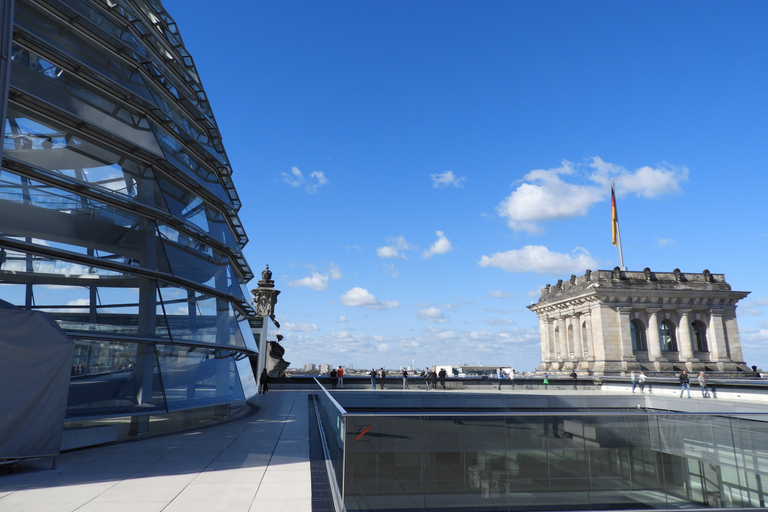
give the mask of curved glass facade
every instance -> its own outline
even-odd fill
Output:
[[[0,177],[0,298],[17,306],[50,313],[76,344],[66,418],[149,415],[242,402],[257,392],[249,358],[259,352],[247,320],[255,315],[244,285],[254,276],[241,252],[248,239],[237,214],[241,203],[231,179],[232,171],[195,65],[182,43],[176,25],[158,0],[0,0],[0,48],[5,58],[0,65],[3,128],[2,161]]]

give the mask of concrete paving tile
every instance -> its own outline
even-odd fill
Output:
[[[260,483],[266,468],[250,469],[245,470],[239,469],[205,471],[197,475],[191,484],[206,483],[243,483],[247,484],[256,483]]]
[[[163,512],[250,512],[253,500],[242,500],[238,501],[222,499],[218,501],[199,501],[195,502],[187,501],[179,501],[175,500],[169,504],[163,510]],[[266,511],[270,509],[260,509]]]
[[[0,510],[6,510],[16,512],[73,512],[79,508],[82,503],[78,501],[67,502],[63,501],[42,504],[38,503],[23,502],[13,503],[13,504],[0,500]]]
[[[312,497],[311,480],[311,474],[307,473],[305,477],[292,472],[274,472],[277,474],[271,474],[268,470],[264,477],[256,495],[256,501],[277,499],[284,498],[287,494],[293,499],[304,499]],[[289,494],[285,490],[290,489]]]
[[[249,470],[264,470],[269,464],[269,460],[242,460],[242,458],[239,460],[229,460],[225,459],[221,460],[218,459],[214,461],[205,468],[206,471],[217,470],[230,470],[234,469]]]
[[[219,500],[223,498],[233,501],[249,500],[253,500],[259,487],[259,482],[245,483],[195,483],[193,480],[173,501],[204,501]]]
[[[168,505],[167,501],[148,502],[124,501],[106,502],[108,501],[96,502],[92,501],[77,508],[76,512],[102,512],[106,511],[113,512],[161,512]]]
[[[281,464],[270,464],[269,471],[305,471],[309,472],[311,469],[310,460],[301,460],[296,462]]]
[[[0,510],[15,510],[16,505],[34,503],[42,505],[62,502],[63,503],[85,503],[95,498],[116,484],[113,482],[95,483],[63,486],[43,487],[23,490],[12,493],[2,498],[0,502]]]
[[[274,456],[270,459],[269,464],[271,466],[276,465],[293,464],[304,460],[308,460],[308,455],[306,456]]]
[[[312,502],[311,498],[295,499],[287,499],[283,498],[277,499],[258,499],[253,502],[249,512],[262,512],[266,511],[273,512],[312,512]]]

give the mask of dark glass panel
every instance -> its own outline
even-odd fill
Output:
[[[157,345],[159,360],[165,393],[169,410],[231,402],[235,400],[244,400],[244,395],[237,372],[235,362],[238,353],[227,349],[193,347],[171,345]]]
[[[94,73],[99,74],[128,90],[154,105],[153,96],[140,74],[122,65],[120,60],[114,58],[98,47],[83,40],[69,28],[63,28],[52,20],[33,10],[26,3],[20,2],[16,4],[14,21],[19,27],[47,43],[87,67]]]
[[[128,343],[77,339],[72,366],[69,395],[66,414],[69,419],[84,415],[105,414],[115,414],[137,412],[165,412],[165,403],[157,361],[153,346]]]

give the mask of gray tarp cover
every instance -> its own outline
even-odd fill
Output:
[[[75,345],[58,326],[51,316],[41,312],[18,309],[0,300],[0,398],[0,459],[8,459],[59,454],[66,407],[72,361]]]

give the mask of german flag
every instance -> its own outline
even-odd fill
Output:
[[[614,246],[617,246],[618,220],[617,210],[616,205],[614,185],[612,179],[611,186],[611,206],[612,228],[612,242]]]

